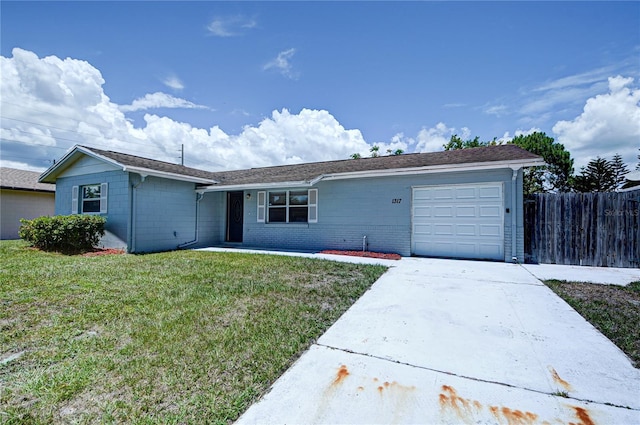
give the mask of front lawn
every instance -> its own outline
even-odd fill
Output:
[[[561,297],[586,319],[630,357],[636,368],[640,368],[640,281],[632,283],[626,287],[614,285],[603,285],[587,283],[569,282],[554,280],[548,280],[544,282],[557,294]]]
[[[17,241],[1,241],[0,249],[0,423],[228,423],[234,420],[273,383],[276,378],[356,300],[360,297],[385,270],[382,266],[357,265],[293,257],[184,251],[144,255],[67,256],[36,251]]]

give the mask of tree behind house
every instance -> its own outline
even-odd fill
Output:
[[[629,171],[626,165],[624,164],[620,155],[616,154],[610,161],[605,158],[598,157],[590,161],[586,167],[582,167],[580,174],[573,179],[573,186],[575,191],[584,193],[591,192],[609,192],[614,191],[622,187],[625,182],[625,176]]]
[[[525,194],[548,192],[568,192],[571,188],[571,176],[573,172],[573,161],[569,152],[565,150],[564,146],[542,132],[535,132],[528,135],[521,135],[517,136],[509,142],[542,157],[547,165],[525,169],[523,186]],[[495,138],[491,141],[483,142],[477,137],[467,140],[462,140],[458,135],[453,135],[448,143],[442,146],[446,150],[464,149],[478,147],[498,145],[503,144]]]

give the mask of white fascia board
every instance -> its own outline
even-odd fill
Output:
[[[213,185],[198,189],[198,192],[204,193],[207,192],[232,191],[241,190],[254,190],[267,189],[280,188],[303,187],[309,187],[313,186],[313,182],[303,181],[297,181],[293,182],[284,182],[262,183],[241,184],[233,185]]]
[[[158,171],[140,167],[126,166],[122,166],[123,171],[130,172],[146,176],[150,176],[170,179],[190,182],[204,184],[214,184],[217,182],[212,179],[208,179],[192,176],[185,175],[174,173]]]
[[[373,177],[379,177],[396,176],[420,174],[443,173],[466,171],[478,171],[507,168],[516,170],[521,168],[535,166],[542,166],[546,163],[542,160],[531,160],[527,161],[517,160],[509,160],[511,161],[487,162],[463,164],[451,164],[411,168],[363,171],[324,175],[314,180],[314,182],[322,180],[334,180]]]

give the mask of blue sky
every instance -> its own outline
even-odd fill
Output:
[[[414,152],[439,150],[452,134],[473,138],[510,140],[514,135],[540,130],[562,142],[581,166],[597,155],[609,157],[618,151],[633,168],[640,145],[640,2],[114,2],[1,2],[2,99],[1,104],[2,143],[0,153],[3,166],[42,169],[76,143],[178,162],[180,144],[185,144],[185,165],[214,170],[346,158],[355,151],[366,155],[371,145]]]

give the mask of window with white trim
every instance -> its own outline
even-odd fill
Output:
[[[90,214],[107,213],[107,201],[108,187],[107,183],[102,183],[100,184],[94,184],[79,186],[73,186],[72,191],[72,214],[76,214],[79,212],[83,214]]]
[[[310,189],[308,190],[287,190],[267,192],[258,192],[257,213],[257,222],[280,223],[317,223],[317,210],[318,200],[317,189]]]

